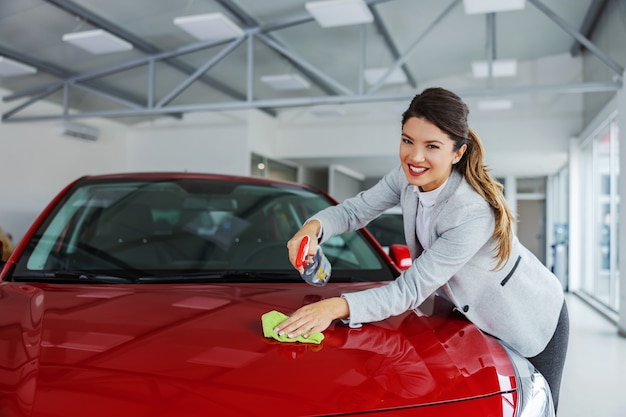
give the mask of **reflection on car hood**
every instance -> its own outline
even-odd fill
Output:
[[[513,391],[516,383],[511,365],[499,344],[459,317],[427,316],[412,312],[354,330],[338,322],[326,331],[322,344],[282,343],[263,337],[260,315],[274,309],[288,314],[304,304],[367,286],[331,284],[321,289],[302,284],[206,285],[37,285],[2,283],[0,289],[3,311],[0,317],[0,408],[12,416],[180,416],[332,415],[371,410],[413,410],[411,415],[438,416],[446,405],[413,409],[422,405],[450,403],[449,407],[469,406],[456,401],[473,398],[474,407],[501,407],[502,399],[497,393]]]

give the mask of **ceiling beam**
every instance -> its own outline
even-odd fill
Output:
[[[587,38],[591,39],[596,26],[607,5],[608,0],[593,0],[592,4],[589,7],[579,30],[580,33]],[[581,43],[575,40],[570,49],[570,53],[573,57],[577,56],[583,51],[584,47]]]
[[[247,38],[243,35],[241,38],[237,38],[224,48],[217,54],[210,59],[203,65],[198,68],[195,72],[182,82],[173,90],[159,101],[156,106],[157,108],[161,108],[165,106],[173,100],[204,74],[206,72],[229,54],[243,42]]]
[[[143,102],[143,98],[118,89],[114,88],[109,85],[93,80],[86,80],[83,88],[91,93],[105,97],[131,107],[135,107],[140,106]],[[72,79],[80,75],[71,73],[59,67],[55,66],[19,52],[11,50],[0,45],[0,55],[5,56],[36,68],[40,71],[61,79]],[[3,97],[3,101],[7,102],[26,97],[34,96],[39,99],[46,97],[62,88],[63,81],[59,81],[44,87],[39,87],[19,92],[19,93]],[[181,118],[180,114],[171,114],[172,117]],[[37,100],[29,100],[25,103],[32,103]],[[21,110],[26,106],[19,106]]]
[[[153,55],[163,52],[163,51],[143,39],[116,25],[96,14],[70,0],[43,0],[70,14],[77,17],[94,26],[104,30],[132,44],[134,48],[144,53]],[[244,100],[246,95],[206,75],[204,75],[198,80],[220,92],[237,100]],[[195,68],[179,60],[174,59],[164,60],[170,66],[188,75],[194,74]],[[270,115],[275,116],[275,112]]]
[[[64,70],[15,52],[7,56],[44,70],[63,80],[29,91],[35,97],[4,114],[1,118],[6,122],[93,117],[122,117],[151,116],[174,113],[178,115],[186,112],[239,110],[256,108],[276,115],[276,109],[282,108],[329,104],[344,104],[404,100],[412,98],[413,92],[393,94],[374,94],[392,72],[403,66],[418,45],[462,0],[454,0],[411,45],[401,56],[396,49],[395,65],[368,92],[360,85],[357,94],[298,57],[295,52],[282,45],[269,35],[271,31],[311,21],[312,17],[297,17],[260,27],[257,22],[245,13],[232,0],[216,0],[221,6],[241,20],[246,27],[246,37],[236,41],[198,42],[184,46],[172,51],[161,51],[148,44],[143,45],[150,50],[155,51],[142,58],[125,62],[115,66],[81,74],[71,74]],[[97,82],[96,78],[144,65],[149,69],[148,79],[154,80],[155,61],[179,62],[177,56],[219,46],[231,42],[216,60],[210,60],[199,68],[188,66],[189,77],[155,105],[152,88],[148,92],[148,98],[133,100]],[[259,39],[281,55],[286,57],[305,74],[316,79],[328,89],[327,96],[321,96],[260,100],[252,96],[253,38]],[[246,94],[236,93],[235,101],[229,102],[170,106],[171,102],[195,80],[205,77],[204,73],[245,40],[247,41],[248,57],[247,89]],[[124,104],[129,108],[87,112],[69,112],[65,107],[62,115],[25,116],[19,117],[15,114],[34,102],[55,92],[62,88],[66,95],[71,87],[79,87],[92,93]],[[528,86],[516,88],[492,88],[490,81],[485,89],[460,92],[468,96],[488,96],[545,93],[584,93],[616,91],[621,88],[621,76],[608,83],[588,83],[553,86]],[[528,0],[546,15],[616,71],[623,68],[597,48],[584,36],[537,0]],[[492,61],[496,59],[495,14],[487,15],[487,56]],[[363,25],[360,38],[362,54],[359,73],[364,71],[364,29]],[[67,7],[80,7],[68,0],[44,0]],[[106,22],[84,10],[93,24]],[[2,99],[8,101],[25,96],[24,91]],[[369,0],[368,6],[393,0]],[[108,26],[102,28],[119,35]],[[389,43],[390,52],[395,44]],[[0,45],[0,55],[4,51]]]
[[[319,77],[316,71],[310,70],[310,65],[304,65],[302,60],[293,56],[293,54],[281,52],[289,50],[270,34],[268,29],[263,30],[257,21],[230,0],[215,0],[218,3],[232,14],[248,29],[264,36],[256,36],[289,62],[300,72],[308,78],[319,88],[327,94],[337,94],[339,93],[333,86],[326,81],[324,77]],[[298,25],[311,21],[314,19],[310,16],[306,19],[302,19],[295,21],[291,21],[289,26]],[[271,30],[283,29],[288,26],[276,27],[275,25]]]
[[[611,69],[621,78],[625,68],[607,55],[592,42],[562,18],[538,0],[526,0],[536,7],[554,22],[584,46]]]
[[[409,47],[396,61],[378,81],[375,85],[368,90],[366,94],[371,95],[380,89],[390,75],[404,64],[409,57],[419,45],[445,18],[457,5],[461,3],[461,0],[453,0],[443,11],[418,37]]]
[[[493,62],[497,59],[496,46],[496,13],[487,13],[485,17],[486,19],[487,45],[486,43],[487,55],[487,66],[488,70],[487,79],[487,87],[492,89],[493,85]]]
[[[385,44],[386,45],[393,60],[396,61],[400,58],[401,55],[397,47],[393,41],[389,32],[386,26],[383,22],[381,17],[376,8],[370,5],[370,9],[374,17],[374,24],[376,28],[381,35]],[[400,67],[405,75],[407,82],[412,88],[416,88],[417,82],[408,68],[404,62]]]
[[[66,118],[73,119],[96,117],[102,117],[106,118],[148,116],[174,111],[183,113],[214,111],[231,111],[253,109],[261,107],[270,108],[308,107],[314,105],[367,103],[405,101],[412,99],[416,93],[412,91],[404,93],[380,95],[363,95],[312,97],[302,97],[286,99],[278,99],[187,105],[179,105],[166,108],[147,108],[75,113],[69,114]],[[483,89],[458,90],[454,91],[460,96],[466,98],[475,97],[488,97],[539,94],[576,94],[602,92],[616,92],[622,90],[622,83],[617,81],[604,83],[587,83],[560,85],[525,86],[493,89],[489,88]],[[14,117],[7,117],[3,114],[3,123],[15,122],[38,121],[60,119],[59,115],[49,115]]]

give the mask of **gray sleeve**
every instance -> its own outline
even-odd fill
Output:
[[[396,206],[400,201],[403,173],[400,166],[384,176],[377,184],[367,190],[360,192],[354,197],[348,199],[338,205],[327,208],[317,213],[308,220],[317,219],[323,226],[322,242],[333,236],[349,231],[356,230],[365,226],[372,220],[387,209]]]
[[[410,309],[416,308],[429,296],[445,284],[484,246],[493,244],[490,240],[494,225],[494,219],[491,210],[482,206],[475,207],[469,206],[461,210],[455,210],[456,219],[449,216],[446,220],[451,222],[451,226],[443,231],[428,250],[426,250],[415,260],[410,268],[406,270],[395,280],[386,285],[358,292],[341,294],[348,301],[350,313],[349,324],[354,327],[360,323],[379,321],[391,316],[400,314]]]

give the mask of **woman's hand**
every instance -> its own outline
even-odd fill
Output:
[[[322,332],[328,328],[334,319],[349,317],[349,306],[346,300],[341,297],[334,297],[303,306],[294,312],[290,317],[275,328],[275,331],[281,335],[287,335],[290,339],[301,335],[307,337],[316,332]]]
[[[309,250],[307,256],[307,262],[309,258],[315,255],[317,249],[318,243],[317,237],[321,230],[321,223],[317,220],[312,220],[304,224],[298,232],[288,241],[287,245],[289,256],[289,261],[300,274],[304,272],[304,266],[297,266],[296,261],[297,255],[301,240],[305,235],[309,235]]]

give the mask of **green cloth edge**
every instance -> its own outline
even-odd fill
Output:
[[[286,335],[280,335],[274,331],[275,327],[287,319],[288,316],[278,311],[273,310],[263,314],[261,318],[264,336],[268,338],[272,338],[281,342],[296,342],[320,344],[324,337],[323,333],[319,332],[313,332],[307,339],[301,335],[294,338],[290,338]]]

